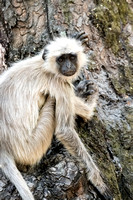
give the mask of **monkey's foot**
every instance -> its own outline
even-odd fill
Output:
[[[97,186],[93,184],[92,184],[96,190],[98,194],[99,197],[103,200],[115,200],[115,199],[112,194],[111,192],[103,182],[103,185],[101,186]]]
[[[115,197],[114,199],[110,191],[107,189],[104,193],[103,195],[102,193],[103,198],[106,200],[115,200]]]
[[[78,96],[85,98],[86,98],[91,95],[93,95],[98,92],[97,88],[93,81],[89,80],[83,80],[85,81],[80,81],[76,88],[76,92]]]
[[[100,196],[102,200],[115,200],[113,197],[113,196],[110,190],[104,182],[102,177],[101,176],[101,175],[98,170],[94,170],[96,171],[92,171],[94,172],[90,174],[91,173],[87,173],[88,180],[90,181],[90,182],[94,187],[99,195],[99,198]]]
[[[115,200],[115,198],[113,198],[113,196],[111,192],[107,187],[108,186],[105,186],[104,191],[105,192],[101,191],[101,189],[98,185],[97,187],[95,186],[96,189],[99,194],[99,196],[100,196],[102,200]]]

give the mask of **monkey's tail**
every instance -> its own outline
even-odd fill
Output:
[[[15,186],[19,192],[21,197],[22,197],[23,200],[34,200],[34,198],[27,185],[21,174],[17,168],[14,161],[11,156],[7,153],[3,152],[5,153],[0,152],[0,166],[5,174],[9,179]]]

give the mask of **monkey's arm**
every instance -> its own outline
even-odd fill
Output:
[[[75,121],[74,117],[74,113],[75,109],[72,105],[72,101],[68,99],[71,96],[70,93],[68,97],[67,95],[65,99],[62,94],[59,99],[56,100],[56,118],[55,116],[56,122],[56,127],[55,134],[59,141],[61,141],[67,150],[79,160],[81,164],[85,167],[88,179],[97,189],[102,195],[104,200],[111,200],[110,194],[108,192],[107,186],[105,185],[101,177],[99,169],[97,167],[93,161],[79,137],[77,133],[74,128],[74,121]],[[77,101],[80,102],[81,107],[84,108],[84,104],[81,103],[77,97]],[[81,115],[81,108],[77,110]],[[78,107],[77,105],[76,109]]]

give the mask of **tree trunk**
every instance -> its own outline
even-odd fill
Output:
[[[81,74],[80,79],[91,79],[98,85],[99,91],[99,100],[95,115],[91,122],[85,123],[77,119],[77,125],[81,138],[99,167],[104,177],[107,184],[111,189],[116,200],[131,200],[133,197],[133,144],[133,65],[133,32],[132,28],[133,18],[133,4],[132,0],[70,0],[64,0],[60,1],[56,0],[7,0],[9,1],[0,0],[0,71],[1,73],[13,62],[35,54],[40,51],[51,38],[53,36],[62,35],[66,33],[72,33],[84,30],[88,35],[89,40],[85,49],[89,59],[89,63]],[[54,140],[51,148],[45,157],[39,165],[33,169],[23,174],[36,199],[59,200],[92,200],[101,199],[95,190],[86,180],[85,174],[75,161],[63,148],[63,147]],[[5,177],[0,170],[0,200],[20,199],[19,195],[15,188]]]

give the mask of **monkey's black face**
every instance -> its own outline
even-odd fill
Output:
[[[56,58],[56,63],[57,61],[59,71],[62,75],[67,76],[71,76],[75,74],[77,70],[77,55],[75,54],[69,53],[71,54],[63,54],[59,57]]]

